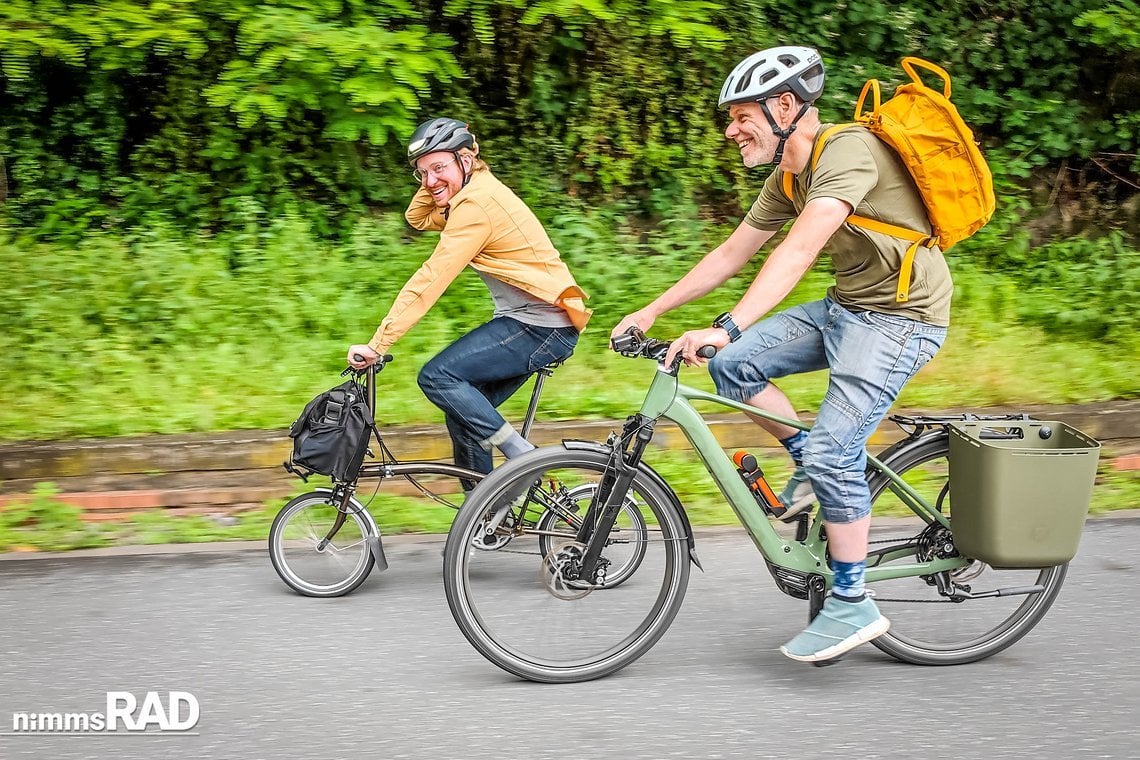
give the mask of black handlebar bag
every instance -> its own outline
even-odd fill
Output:
[[[294,442],[292,455],[284,465],[285,469],[306,479],[309,474],[329,475],[335,482],[346,483],[355,480],[368,449],[370,435],[374,428],[374,419],[368,407],[365,389],[355,380],[348,381],[321,394],[308,403],[300,416],[291,427],[289,433]]]

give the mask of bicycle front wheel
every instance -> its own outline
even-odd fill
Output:
[[[363,514],[364,509],[356,500],[351,500],[339,528],[331,533],[341,510],[331,499],[331,491],[317,491],[298,496],[285,505],[275,518],[269,533],[269,552],[274,569],[288,586],[303,595],[313,597],[335,597],[350,593],[364,581],[374,565],[374,558],[367,540],[372,534],[371,522]]]
[[[576,575],[586,548],[574,540],[574,535],[541,537],[523,523],[509,545],[495,552],[477,551],[472,545],[488,518],[508,507],[518,512],[532,508],[556,511],[568,508],[567,495],[594,493],[610,460],[604,451],[567,450],[560,446],[545,448],[508,462],[495,471],[474,490],[452,524],[445,549],[444,580],[448,604],[462,632],[481,654],[505,671],[533,681],[560,683],[585,681],[614,673],[639,658],[665,633],[681,606],[689,579],[689,537],[686,523],[671,495],[644,470],[638,472],[620,511],[631,524],[630,511],[636,511],[644,540],[638,542],[642,553],[635,574],[625,573],[618,588],[610,584],[608,571],[615,563],[603,546],[600,575],[587,584]]]
[[[604,550],[603,558],[607,564],[605,582],[606,588],[613,588],[621,584],[635,573],[645,556],[648,533],[642,510],[634,499],[628,495],[620,508]],[[573,540],[595,492],[593,485],[586,485],[564,490],[554,504],[544,511],[537,524],[539,551],[542,556],[546,556],[560,544]]]
[[[1067,565],[1027,569],[996,569],[975,560],[965,567],[937,576],[915,577],[885,581],[869,585],[882,611],[891,620],[890,630],[871,643],[902,662],[925,665],[961,665],[987,658],[1011,646],[1040,622],[1056,598],[1066,575]],[[872,542],[868,565],[872,566],[879,556],[885,567],[892,561],[913,562],[915,558],[928,559],[945,551],[952,539],[953,516],[948,481],[949,438],[942,432],[904,446],[883,461],[928,501],[950,517],[951,532],[936,525],[896,543],[890,540]],[[879,473],[870,479],[871,495],[876,510],[902,503]],[[953,601],[939,592],[939,586],[952,586],[975,597]],[[1004,595],[986,595],[1001,589]]]

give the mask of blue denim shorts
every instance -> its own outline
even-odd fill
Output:
[[[828,368],[829,382],[825,398],[804,449],[804,464],[826,521],[837,523],[853,522],[871,514],[870,498],[865,475],[867,442],[908,380],[933,358],[945,339],[948,329],[899,316],[869,311],[852,311],[827,298],[788,309],[748,328],[737,342],[730,344],[711,361],[709,369],[719,394],[742,402],[752,398],[778,377]]]

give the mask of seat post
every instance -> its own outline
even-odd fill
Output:
[[[544,367],[536,371],[536,377],[529,404],[520,434],[524,438],[529,439],[529,435],[534,419],[544,383],[547,377],[551,376],[553,372],[549,367]]]

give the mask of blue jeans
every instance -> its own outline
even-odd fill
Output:
[[[803,450],[803,462],[826,521],[836,523],[850,523],[870,515],[871,503],[865,475],[866,461],[865,445],[907,381],[935,356],[945,338],[948,329],[897,316],[873,312],[851,312],[829,298],[791,308],[753,325],[711,360],[709,370],[720,395],[745,402],[763,390],[773,378],[822,369],[830,369],[827,393]]]
[[[575,348],[579,333],[574,327],[553,328],[533,326],[508,317],[497,317],[464,335],[427,362],[419,373],[418,383],[427,398],[444,412],[446,424],[452,440],[455,465],[488,474],[492,468],[491,447],[504,441],[515,431],[496,409],[508,398],[539,368],[568,358]],[[473,483],[464,482],[464,488],[473,487]]]

